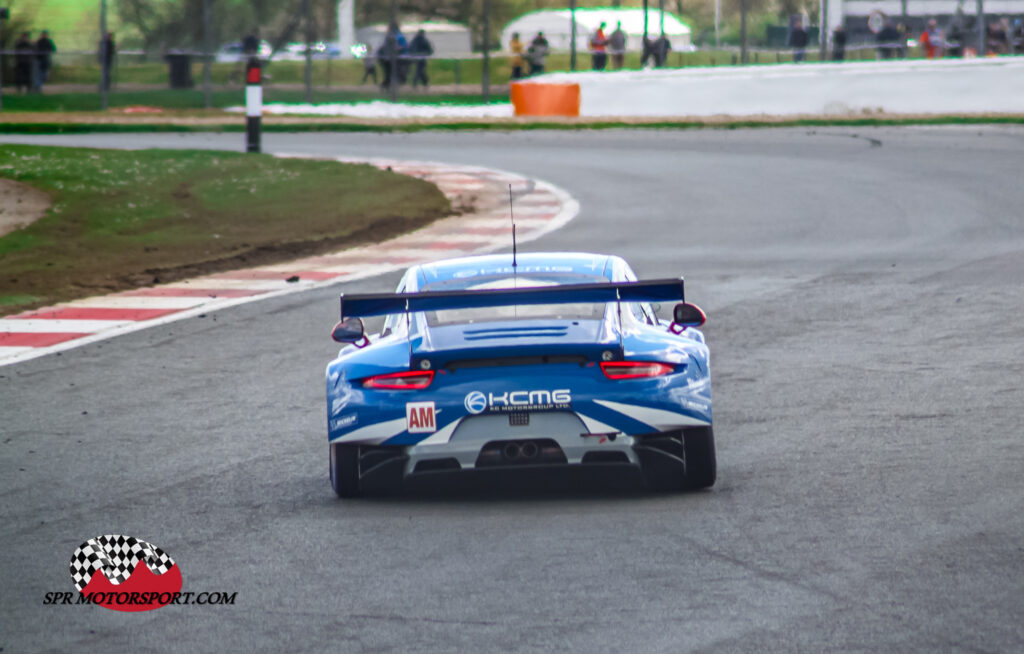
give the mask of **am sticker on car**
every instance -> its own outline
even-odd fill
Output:
[[[408,433],[432,433],[437,430],[435,404],[432,400],[428,402],[414,402],[406,403],[406,415],[407,429]]]

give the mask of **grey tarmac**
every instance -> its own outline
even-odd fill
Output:
[[[639,651],[940,651],[1011,652],[1024,650],[1024,392],[1024,217],[1024,130],[1017,128],[930,128],[264,135],[265,151],[402,158],[482,165],[533,175],[570,191],[581,203],[581,216],[528,249],[600,251],[623,255],[642,276],[686,275],[688,298],[708,311],[720,477],[710,492],[670,495],[647,494],[633,479],[503,479],[464,490],[442,486],[393,497],[338,501],[328,487],[323,368],[337,348],[327,335],[337,316],[337,291],[390,290],[397,275],[240,306],[0,369],[0,646],[5,651]],[[178,562],[186,589],[237,592],[236,606],[179,606],[133,615],[84,606],[42,606],[45,592],[73,590],[67,562],[79,543],[108,532],[132,535],[158,545]],[[3,136],[2,141],[125,147],[242,148],[243,135]]]

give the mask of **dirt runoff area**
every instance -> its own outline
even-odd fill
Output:
[[[6,179],[0,177],[0,237],[28,225],[42,217],[50,207],[51,203],[49,196],[45,193],[25,184]]]

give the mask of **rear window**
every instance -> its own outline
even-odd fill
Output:
[[[516,320],[545,319],[581,319],[598,320],[603,319],[606,303],[595,303],[550,304],[532,305],[516,305],[480,308],[447,310],[427,312],[428,325],[435,326]],[[526,288],[573,284],[600,283],[609,281],[605,277],[560,273],[535,274],[511,276],[507,274],[487,276],[476,276],[464,279],[453,279],[426,285],[420,290],[427,291],[454,290],[480,290],[500,288]]]

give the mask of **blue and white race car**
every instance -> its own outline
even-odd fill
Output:
[[[400,484],[414,477],[472,471],[591,466],[639,468],[649,487],[658,490],[711,487],[716,478],[708,347],[698,327],[706,320],[701,309],[684,301],[683,279],[638,281],[626,262],[617,256],[576,253],[537,253],[452,259],[409,267],[394,294],[342,294],[341,319],[331,335],[345,346],[325,370],[331,482],[338,497],[350,497]],[[653,303],[675,302],[672,322],[657,319]],[[380,334],[367,335],[361,318],[385,316]]]

